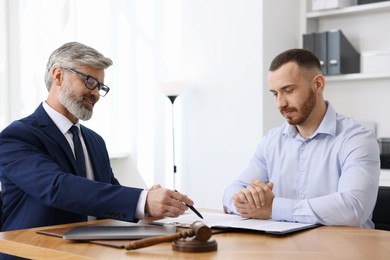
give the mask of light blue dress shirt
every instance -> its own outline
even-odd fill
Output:
[[[252,180],[258,179],[266,183],[270,182],[274,183],[273,191],[275,195],[272,208],[272,219],[274,220],[333,225],[360,226],[370,228],[374,227],[371,217],[376,202],[380,171],[379,147],[374,133],[351,119],[338,114],[327,101],[328,109],[318,129],[308,138],[304,138],[297,132],[296,127],[286,123],[281,127],[273,129],[259,142],[256,152],[241,175],[227,187],[224,194],[223,203],[225,211],[231,213],[237,213],[232,200],[233,195],[250,184]]]

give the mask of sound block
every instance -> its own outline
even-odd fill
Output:
[[[193,253],[202,252],[209,252],[216,251],[217,249],[217,242],[214,240],[209,240],[205,242],[200,242],[199,240],[195,239],[190,239],[192,240],[186,239],[177,239],[179,240],[174,240],[172,243],[172,248],[174,251],[185,252],[195,252]]]

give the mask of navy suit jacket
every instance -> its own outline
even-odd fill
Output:
[[[81,130],[92,164],[95,180],[91,180],[76,175],[76,163],[70,146],[65,137],[50,118],[41,104],[32,115],[12,123],[0,133],[0,179],[2,186],[3,212],[2,231],[74,222],[86,221],[88,215],[95,216],[99,218],[110,218],[128,221],[136,221],[135,214],[137,203],[142,189],[121,186],[114,176],[111,168],[108,154],[104,140],[95,132],[81,125]]]

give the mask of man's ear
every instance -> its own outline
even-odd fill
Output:
[[[54,69],[53,67],[52,73],[53,83],[55,83],[55,85],[59,85],[59,87],[62,83],[63,79],[63,70],[61,68],[57,67],[56,67]]]
[[[319,74],[318,75],[314,77],[313,81],[315,90],[317,92],[321,92],[321,94],[324,90],[325,86],[325,79],[323,75]]]

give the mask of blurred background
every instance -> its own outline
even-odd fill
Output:
[[[191,197],[197,207],[220,209],[224,188],[243,170],[255,150],[257,143],[266,131],[281,124],[284,120],[275,107],[273,96],[268,92],[267,75],[269,63],[275,55],[287,48],[302,47],[302,35],[306,30],[305,16],[307,0],[277,0],[269,1],[247,0],[38,0],[0,0],[0,131],[12,121],[31,114],[47,95],[44,79],[45,68],[49,55],[57,48],[68,41],[77,41],[93,47],[113,60],[114,65],[106,70],[105,84],[111,88],[110,93],[96,104],[92,119],[83,123],[97,132],[106,140],[114,172],[123,185],[146,188],[158,183],[168,188],[173,188],[173,163],[177,166],[175,188]],[[363,121],[373,120],[369,114],[355,114],[349,105],[342,105],[350,94],[344,88],[345,95],[330,94],[340,99],[334,106],[344,114],[354,116]],[[163,84],[172,81],[183,81],[183,89],[173,104],[160,89]],[[173,134],[174,126],[175,148],[172,142]]]

